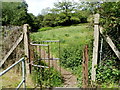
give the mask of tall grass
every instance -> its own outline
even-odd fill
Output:
[[[81,25],[79,26],[71,26],[65,27],[54,29],[48,31],[33,33],[32,32],[31,37],[32,41],[36,41],[47,40],[60,40],[62,45],[65,45],[68,44],[66,45],[75,44],[73,45],[77,44],[81,45],[82,44],[86,44],[90,41],[91,41],[93,34],[93,29],[86,28],[86,24],[84,25],[83,23],[81,27]]]

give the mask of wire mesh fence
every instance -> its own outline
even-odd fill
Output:
[[[21,35],[23,31],[22,26],[2,26],[2,44],[1,42],[2,50],[2,54],[1,52],[2,60],[6,55],[11,49]],[[18,47],[14,49],[14,50],[9,57],[3,66],[5,68],[6,68],[10,65],[14,63],[15,63],[15,61],[19,60],[24,54],[24,49],[23,42],[22,42],[17,46]],[[18,67],[20,66],[18,65],[17,65]]]

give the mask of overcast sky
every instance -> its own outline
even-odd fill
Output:
[[[32,13],[36,16],[41,13],[41,10],[48,7],[53,8],[54,7],[54,3],[59,1],[61,0],[24,0],[27,2],[28,6],[28,13]],[[73,0],[78,2],[80,0]]]

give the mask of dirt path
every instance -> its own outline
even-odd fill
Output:
[[[61,68],[58,62],[58,60],[50,60],[50,65],[50,67],[54,67],[57,71],[61,72],[61,74],[63,78],[64,82],[64,86],[62,87],[77,87],[77,77],[71,73],[71,72],[67,70],[62,67]],[[40,51],[42,52],[42,58],[47,58],[48,56],[48,55],[44,50]],[[48,60],[45,60],[45,61],[48,65],[49,61]],[[51,56],[50,54],[50,58],[54,58]]]

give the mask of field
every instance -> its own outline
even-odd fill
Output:
[[[47,40],[60,40],[62,45],[63,47],[63,45],[65,46],[71,44],[75,44],[73,45],[77,44],[81,45],[81,44],[83,45],[88,43],[93,37],[93,30],[92,28],[88,28],[88,24],[80,24],[76,26],[70,26],[66,27],[56,28],[54,30],[54,28],[50,30],[46,31],[36,32],[38,33],[32,33],[31,36],[32,41],[36,41]]]

